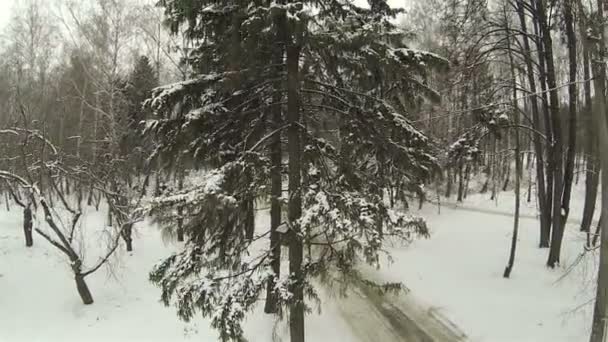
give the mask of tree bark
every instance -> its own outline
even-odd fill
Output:
[[[449,166],[446,170],[447,180],[446,188],[445,197],[448,198],[451,196],[452,182],[452,177],[450,171],[450,169]]]
[[[545,65],[545,54],[542,40],[537,38],[536,43],[538,58],[539,77],[538,78],[541,90],[542,105],[543,111],[543,122],[545,130],[545,135],[547,139],[547,144],[551,144],[553,137],[549,107],[549,101],[547,95],[547,87]],[[547,159],[545,168],[546,182],[545,190],[546,192],[546,210],[545,215],[541,212],[546,222],[546,231],[541,232],[541,234],[546,234],[546,244],[540,247],[549,247],[549,243],[552,223],[553,189],[554,182],[553,171],[553,159],[550,153],[552,146],[547,146]],[[538,1],[532,1],[536,15],[533,16],[534,30],[535,37],[541,37],[541,31],[538,16],[539,6]]]
[[[132,245],[132,228],[133,224],[127,224],[124,228],[121,233],[126,245],[126,251],[130,252],[133,250]]]
[[[576,39],[573,26],[573,11],[572,0],[565,0],[563,4],[564,18],[566,29],[566,33],[568,44],[569,69],[568,100],[569,123],[568,128],[568,146],[564,171],[564,183],[560,215],[561,213],[559,232],[560,230],[560,239],[563,239],[563,234],[569,214],[574,171],[574,164],[576,152],[577,118],[577,100],[578,96],[576,83],[577,65]],[[559,263],[559,250],[557,260]]]
[[[596,129],[593,123],[592,101],[590,79],[590,52],[587,43],[583,40],[583,51],[584,61],[583,63],[584,85],[585,111],[587,119],[587,136],[585,142],[585,153],[586,157],[585,168],[585,198],[581,225],[580,230],[584,232],[589,232],[595,209],[597,197],[599,181],[599,169],[597,161],[597,148],[598,142]],[[585,32],[584,27],[580,24],[581,34]]]
[[[602,225],[602,215],[600,215],[600,217],[594,233],[592,240],[591,246],[593,247],[597,246],[597,242],[599,239],[600,234]]]
[[[591,335],[590,342],[604,342],[608,336],[608,329],[607,325],[608,321],[608,222],[605,218],[608,213],[608,155],[605,153],[599,153],[601,166],[602,188],[601,194],[602,202],[600,222],[601,226],[600,264],[598,271],[596,301],[595,301]],[[608,29],[605,25],[598,28],[600,35],[598,61],[592,64],[593,68],[595,95],[594,104],[597,104],[593,111],[594,122],[597,130],[600,146],[600,150],[608,149],[608,131],[606,113],[606,99],[605,95],[606,69],[604,61],[605,47],[604,41],[606,34],[604,30]],[[599,22],[602,23],[604,18],[603,13],[603,1],[597,0]]]
[[[540,227],[539,248],[545,248],[549,247],[550,231],[550,212],[548,216],[547,190],[545,182],[545,175],[543,149],[541,139],[538,134],[534,134],[532,138],[536,157],[536,176],[537,180],[536,184],[538,201],[540,213]],[[526,72],[528,79],[529,87],[532,94],[536,94],[536,89],[535,74],[531,59],[532,57],[530,45],[527,33],[527,28],[523,0],[517,1],[517,10],[521,29],[524,33],[522,37],[524,50],[524,54],[529,57],[525,58],[526,64]],[[540,130],[541,128],[539,111],[537,97],[533,95],[530,99],[531,104],[533,125],[536,130]]]
[[[458,180],[459,182],[458,187],[457,202],[461,202],[463,201],[464,189],[464,185],[463,166],[463,162],[461,161],[459,162],[458,171]]]
[[[292,296],[290,308],[290,342],[304,342],[304,323],[303,272],[302,268],[303,256],[303,243],[301,235],[301,229],[296,224],[300,217],[302,209],[301,196],[301,157],[300,134],[299,68],[300,46],[290,44],[287,48],[287,84],[288,88],[287,121],[290,125],[287,133],[288,137],[289,173],[289,205],[288,216],[291,227],[289,249],[289,271],[292,278],[290,289]]]
[[[88,305],[92,304],[94,301],[90,291],[85,281],[85,277],[80,274],[75,274],[75,280],[77,288],[78,293],[83,303],[83,304]]]
[[[554,268],[560,261],[561,245],[563,236],[562,217],[562,195],[564,179],[563,180],[562,154],[561,121],[559,115],[559,103],[558,99],[551,33],[548,25],[544,0],[537,0],[538,5],[537,10],[539,26],[544,49],[544,54],[546,65],[547,84],[549,93],[549,109],[551,113],[551,122],[553,137],[551,144],[551,154],[553,177],[552,214],[552,226],[551,243],[547,266]]]
[[[26,247],[32,247],[33,245],[33,237],[32,228],[33,226],[32,211],[30,206],[26,206],[23,210],[23,226],[25,239],[25,243]]]
[[[520,179],[522,174],[521,169],[522,160],[520,157],[520,149],[519,128],[514,128],[515,148],[515,190],[514,188],[515,196],[515,203],[514,222],[509,259],[503,274],[503,278],[509,278],[514,265],[518,234],[520,210]],[[517,90],[516,75],[514,69],[514,63],[512,53],[510,47],[510,32],[508,30],[507,42],[508,54],[512,79],[513,102],[514,108],[517,108]],[[514,110],[514,122],[517,127],[519,124],[519,110]],[[505,19],[508,20],[506,17],[506,9],[505,12]]]
[[[277,229],[281,223],[281,204],[280,199],[282,195],[282,164],[281,133],[277,132],[271,139],[270,150],[270,156],[272,167],[270,172],[271,184],[271,203],[270,216],[271,220],[270,245],[272,255],[271,262],[271,267],[275,278],[271,278],[267,285],[265,308],[265,313],[277,313],[277,295],[274,290],[275,282],[280,276],[281,245],[280,234]],[[281,115],[281,109],[279,105],[272,107],[272,122],[271,129],[280,129],[282,120]],[[280,95],[276,95],[273,102],[277,103],[280,102]]]

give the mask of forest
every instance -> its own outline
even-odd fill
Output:
[[[605,2],[577,0],[224,0],[1,0],[0,10],[9,13],[0,30],[0,341],[359,341],[487,341],[607,341],[608,332],[608,155],[608,128]],[[48,328],[35,328],[37,320],[48,320]]]

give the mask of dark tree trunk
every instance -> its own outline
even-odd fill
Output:
[[[93,188],[91,184],[91,187],[90,187],[88,196],[87,201],[87,205],[89,206],[93,205]]]
[[[599,183],[599,179],[598,175],[601,171],[599,169],[595,169],[587,172],[585,183],[586,188],[585,195],[585,199],[583,212],[581,225],[580,230],[584,232],[589,232],[592,221],[595,211],[596,201],[598,193]]]
[[[552,121],[551,119],[553,138],[551,152],[551,157],[553,169],[552,222],[553,229],[551,236],[551,245],[547,262],[547,266],[554,267],[560,262],[561,245],[563,234],[561,205],[562,205],[563,176],[562,159],[562,149],[561,124],[559,114],[559,105],[553,56],[553,51],[551,33],[547,22],[546,11],[544,0],[538,0],[537,14],[544,50],[544,54],[546,65],[547,84],[549,92],[549,101]]]
[[[600,217],[594,233],[593,236],[591,246],[595,247],[596,245],[597,247],[597,242],[599,238],[601,231],[602,222],[603,218],[603,215],[600,215]]]
[[[601,342],[606,341],[608,333],[606,324],[608,319],[608,227],[606,219],[606,215],[608,215],[608,159],[606,153],[598,153],[601,165],[601,196],[602,202],[600,222],[597,228],[601,227],[601,242],[599,256],[599,263],[594,310],[590,340],[590,342]],[[608,131],[606,113],[606,79],[605,50],[605,29],[603,10],[604,2],[598,0],[598,18],[597,22],[599,27],[595,28],[600,32],[599,45],[599,53],[597,60],[593,67],[595,98],[596,105],[593,112],[594,123],[597,128],[597,134],[599,141],[599,151],[605,151],[608,147]]]
[[[575,179],[575,185],[579,185],[579,181],[581,170],[582,159],[580,155],[577,153],[575,157],[575,173],[574,171]]]
[[[514,188],[515,196],[515,204],[514,221],[510,253],[507,265],[502,276],[505,278],[509,278],[514,265],[517,242],[519,225],[520,207],[520,180],[522,173],[522,160],[520,157],[520,141],[518,128],[514,129],[515,147],[515,190]],[[507,35],[507,45],[510,64],[510,69],[513,81],[513,103],[514,107],[517,107],[517,90],[516,77],[514,69],[515,68],[511,50],[510,49],[510,37]],[[514,116],[515,125],[519,126],[519,113],[516,109]],[[506,10],[505,12],[505,18],[506,16]]]
[[[130,252],[133,250],[132,247],[132,224],[127,224],[122,231],[122,235],[123,239],[125,242],[127,251]]]
[[[177,222],[177,241],[179,242],[183,242],[184,240],[183,223],[183,215],[184,215],[182,206],[180,206],[177,210],[178,217]],[[181,169],[179,170],[178,171],[178,190],[182,190],[183,189],[184,179],[185,175],[184,174],[183,165],[181,165]]]
[[[553,159],[550,154],[550,145],[547,148],[547,160],[545,168],[546,173],[545,200],[545,213],[541,212],[541,231],[540,248],[549,247],[549,243],[551,231],[552,219],[553,187],[554,183],[553,170]],[[539,79],[543,107],[543,121],[545,129],[545,135],[547,139],[547,143],[550,144],[553,138],[549,108],[549,101],[547,95],[547,89],[545,65],[545,56],[543,43],[540,39],[536,39],[536,44],[538,57]],[[541,37],[541,32],[538,18],[538,14],[533,16],[534,28],[534,33],[537,37]],[[537,1],[532,1],[537,12],[540,10]],[[546,224],[542,225],[543,218]],[[539,163],[541,163],[539,158]]]
[[[452,184],[452,177],[450,172],[450,168],[448,167],[446,171],[447,176],[447,180],[445,197],[448,198],[451,196]]]
[[[458,168],[458,185],[457,202],[462,202],[463,200],[464,188],[464,184],[463,167],[462,162],[460,162]]]
[[[277,295],[274,290],[275,282],[280,276],[281,244],[281,237],[277,229],[281,223],[281,204],[280,199],[282,195],[282,160],[281,137],[281,132],[277,132],[271,137],[270,152],[270,156],[272,167],[270,172],[271,184],[271,201],[270,216],[271,220],[270,247],[272,254],[271,261],[271,265],[274,276],[267,285],[265,308],[265,313],[277,313],[278,309],[277,305],[278,301]],[[272,123],[271,128],[276,130],[282,126],[281,109],[279,105],[272,107]],[[280,102],[280,95],[275,95],[274,102]]]
[[[178,227],[176,232],[177,234],[177,241],[179,242],[183,242],[184,240],[183,223],[183,219],[181,216],[182,214],[183,216],[183,209],[180,207],[178,210],[178,215],[180,215],[180,217],[177,220]]]
[[[585,111],[587,123],[587,133],[585,143],[586,161],[585,170],[586,168],[585,183],[585,199],[580,230],[584,232],[589,232],[595,209],[598,191],[599,179],[599,168],[596,160],[597,156],[597,151],[598,141],[595,126],[593,122],[592,102],[590,82],[590,72],[589,68],[590,58],[590,52],[584,43],[584,54],[583,71],[585,80],[584,85]],[[584,28],[580,30],[584,33]]]
[[[463,198],[466,199],[468,195],[468,193],[470,181],[471,168],[470,165],[467,165],[465,169],[465,181],[464,190],[464,194]]]
[[[83,303],[83,304],[88,305],[92,304],[94,302],[90,291],[87,285],[84,277],[80,274],[75,274],[75,280],[77,288],[77,290]]]
[[[254,199],[250,198],[246,200],[246,221],[245,225],[246,229],[246,239],[251,240],[253,240],[255,231],[255,212]]]
[[[32,247],[33,245],[33,237],[32,228],[33,226],[32,211],[30,206],[26,206],[23,210],[23,226],[25,239],[25,243],[26,247]]]
[[[300,218],[302,209],[301,196],[301,159],[300,130],[299,126],[300,120],[299,77],[300,46],[288,45],[287,50],[287,83],[288,89],[287,120],[290,125],[287,133],[289,162],[288,166],[289,176],[289,204],[288,217],[292,227],[290,234],[289,251],[289,271],[292,278],[290,289],[292,296],[289,315],[290,337],[291,342],[304,342],[305,338],[304,319],[303,272],[302,268],[303,256],[303,242],[300,236],[301,230],[295,224]]]
[[[506,160],[505,164],[506,166],[506,174],[502,188],[502,191],[506,191],[508,187],[510,181],[511,171],[510,163],[507,157]],[[507,146],[508,148],[508,145]]]
[[[547,199],[547,190],[545,182],[545,175],[543,149],[539,134],[534,134],[533,141],[536,159],[536,184],[538,201],[540,212],[540,230],[539,247],[544,248],[549,247],[550,229],[550,216]],[[523,0],[517,1],[517,10],[521,28],[524,33],[522,37],[523,41],[525,55],[530,57],[526,59],[526,72],[531,93],[536,94],[536,87],[535,74],[531,59],[532,57],[528,36],[526,35],[527,31]],[[535,129],[540,130],[541,128],[539,111],[537,97],[533,95],[530,99],[531,104],[533,125]],[[529,194],[530,198],[531,187],[530,183]]]
[[[560,240],[562,239],[569,213],[574,171],[574,163],[576,154],[577,116],[577,100],[578,96],[576,83],[577,63],[576,40],[574,30],[572,0],[565,0],[563,4],[564,18],[568,43],[569,68],[568,99],[568,110],[569,114],[568,135],[568,145],[566,158],[566,162],[564,168],[564,182],[561,208],[560,215],[561,213],[559,232],[560,230]],[[557,251],[557,260],[559,263],[559,251]]]
[[[497,141],[496,136],[493,140],[493,144],[492,165],[492,171],[491,175],[492,181],[491,200],[494,200],[496,197],[496,182],[498,165],[496,153],[497,151]]]

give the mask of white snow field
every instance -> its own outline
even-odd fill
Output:
[[[492,342],[570,342],[587,340],[594,289],[595,257],[590,253],[566,278],[559,280],[582,250],[584,238],[578,231],[583,192],[582,183],[575,189],[571,219],[564,245],[561,268],[549,270],[544,266],[548,250],[537,249],[538,222],[530,218],[522,218],[516,259],[511,279],[503,279],[502,274],[508,256],[512,227],[511,216],[513,196],[509,193],[501,193],[497,202],[489,202],[489,194],[470,195],[463,206],[442,204],[440,215],[436,205],[427,203],[419,213],[427,219],[433,235],[430,239],[417,241],[407,247],[395,246],[391,249],[395,262],[379,270],[365,270],[378,280],[402,281],[411,291],[406,300],[413,300],[431,315],[457,326],[467,335],[469,341]],[[86,278],[96,303],[85,307],[80,301],[68,265],[60,253],[36,235],[34,248],[24,247],[21,225],[21,212],[16,206],[8,213],[2,204],[0,211],[0,342],[143,341],[216,341],[217,335],[204,319],[198,318],[188,324],[178,320],[173,307],[165,308],[159,301],[160,291],[148,282],[148,273],[154,264],[177,248],[176,244],[163,241],[157,227],[144,222],[137,226],[134,239],[134,251],[131,255],[121,250],[112,262],[111,270],[103,269]],[[353,306],[361,307],[360,300],[332,298],[325,298],[322,313],[314,312],[306,317],[307,341],[316,342],[332,341],[351,342],[373,341],[374,336],[395,336],[381,333],[378,319],[366,321],[367,306],[355,312]],[[251,342],[289,341],[286,325],[263,313],[261,304],[249,317],[245,326],[247,340]],[[103,239],[95,233],[105,220],[104,212],[88,208],[85,228],[94,244]],[[97,258],[93,244],[85,259],[93,263]],[[524,203],[526,215],[535,214],[534,204]],[[493,211],[489,213],[470,210],[475,207]]]
[[[538,248],[539,225],[537,220],[528,217],[521,220],[514,268],[510,279],[503,279],[502,274],[507,262],[513,226],[514,196],[512,192],[500,193],[497,202],[489,201],[490,194],[476,194],[466,199],[462,205],[452,203],[441,206],[439,216],[437,206],[426,204],[419,214],[425,217],[432,231],[430,239],[416,241],[408,247],[390,249],[396,262],[380,270],[383,279],[404,282],[414,296],[445,316],[467,334],[471,341],[504,342],[571,342],[588,340],[596,285],[596,253],[590,252],[570,271],[570,267],[583,252],[585,237],[579,230],[584,194],[583,180],[573,191],[572,207],[563,246],[560,267],[550,271],[545,265],[549,250]],[[522,213],[532,216],[536,214],[534,199],[527,204],[522,190]]]
[[[135,342],[218,341],[218,335],[204,319],[198,318],[190,323],[184,323],[178,319],[173,307],[166,308],[159,301],[161,292],[148,281],[148,274],[154,264],[170,254],[177,246],[163,241],[158,229],[154,225],[140,224],[134,233],[134,253],[121,252],[112,261],[111,271],[103,269],[86,278],[95,301],[92,305],[85,306],[80,302],[69,266],[61,254],[39,236],[34,235],[35,243],[33,248],[24,247],[21,225],[21,211],[16,207],[8,213],[3,207],[0,214],[0,342],[124,342]],[[316,313],[307,317],[307,341],[338,341],[353,342],[358,341],[349,335],[349,330],[330,300],[320,315]],[[275,319],[263,313],[263,302],[258,309],[250,314],[245,326],[248,341],[272,341],[274,333],[284,341],[289,332],[284,324],[277,324]],[[94,208],[88,208],[86,229],[93,230],[103,224],[105,217],[102,210],[95,212]],[[87,255],[87,260],[95,262],[97,255]]]

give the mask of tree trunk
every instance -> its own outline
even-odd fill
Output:
[[[608,155],[605,153],[599,153],[601,165],[602,188],[601,194],[602,198],[601,217],[601,229],[600,262],[598,271],[596,301],[595,301],[591,335],[590,342],[605,342],[608,335],[608,226],[608,220],[604,219],[608,216]],[[605,82],[606,82],[605,75],[606,70],[604,60],[605,42],[604,44],[606,26],[599,29],[600,37],[598,63],[593,65],[594,86],[595,90],[595,99],[594,103],[597,103],[593,111],[594,122],[597,129],[597,134],[599,138],[600,150],[608,149],[608,131],[606,113]],[[597,0],[599,23],[603,22],[603,1]]]
[[[560,241],[562,239],[569,213],[574,171],[574,161],[576,153],[577,117],[577,100],[578,96],[576,83],[577,65],[576,40],[573,25],[573,15],[572,0],[565,0],[563,4],[564,18],[568,43],[569,68],[568,99],[569,122],[568,129],[568,145],[566,158],[566,162],[564,168],[564,183],[561,207],[561,215],[559,231],[560,231]],[[558,255],[557,261],[559,262],[559,251],[557,251]]]
[[[530,203],[532,198],[531,191],[532,193],[532,182],[533,184],[532,176],[532,172],[531,163],[532,162],[528,161],[528,183],[527,196],[527,200],[526,198],[527,203]]]
[[[545,175],[543,149],[540,136],[535,133],[532,138],[534,147],[536,159],[536,183],[538,203],[540,212],[540,228],[539,247],[544,248],[549,247],[550,229],[550,213],[548,213],[547,190],[545,182]],[[536,93],[536,87],[535,74],[532,62],[532,55],[529,40],[527,34],[527,28],[523,0],[517,1],[517,10],[521,28],[524,33],[522,37],[524,49],[524,54],[529,58],[525,58],[526,66],[526,71],[529,87],[532,94]],[[530,97],[533,126],[537,131],[541,129],[540,119],[537,96]],[[530,182],[529,196],[530,198],[531,184]]]
[[[452,177],[450,173],[450,169],[451,168],[447,167],[446,172],[447,176],[447,180],[445,197],[448,198],[451,196],[452,182]]]
[[[463,201],[464,189],[464,183],[463,166],[462,162],[459,163],[458,172],[458,183],[459,181],[458,187],[457,202],[461,202]]]
[[[133,224],[128,224],[123,228],[122,233],[123,240],[125,241],[126,246],[126,250],[127,252],[131,252],[133,250],[132,245],[132,230]]]
[[[83,304],[88,305],[92,304],[94,302],[90,291],[85,281],[85,277],[80,274],[75,274],[75,278],[77,289],[78,292],[83,303]]]
[[[596,129],[593,123],[592,100],[590,82],[590,52],[588,48],[587,43],[583,40],[584,60],[583,65],[584,81],[585,112],[587,119],[587,136],[585,142],[586,165],[585,166],[585,199],[580,230],[584,232],[589,232],[592,220],[594,215],[597,197],[599,181],[599,169],[597,161],[597,146],[598,142]],[[581,24],[580,26],[582,34],[585,31]]]
[[[549,247],[550,233],[551,233],[552,217],[553,189],[554,181],[553,168],[553,159],[550,154],[551,146],[547,146],[547,159],[545,169],[546,173],[545,200],[545,216],[541,210],[541,221],[544,217],[546,224],[543,229],[542,222],[541,225],[541,239],[540,248]],[[538,56],[539,80],[541,91],[543,114],[543,120],[547,142],[549,145],[553,140],[553,134],[551,125],[551,121],[549,109],[549,101],[547,95],[547,89],[545,65],[545,56],[543,43],[540,39],[536,39],[537,52]],[[540,23],[539,25],[538,15],[533,15],[534,29],[534,33],[537,37],[541,37]],[[540,11],[538,1],[533,1],[536,11]]]
[[[561,121],[559,115],[559,105],[553,56],[553,51],[551,33],[547,21],[544,0],[538,0],[538,6],[537,10],[539,25],[542,35],[541,35],[544,48],[544,54],[546,65],[547,84],[549,92],[549,100],[551,115],[551,123],[553,136],[550,161],[552,159],[553,173],[552,218],[552,224],[553,228],[551,236],[551,244],[547,266],[554,267],[560,262],[561,245],[563,236],[562,217],[562,195],[563,185],[562,150]]]
[[[592,240],[591,246],[593,247],[597,246],[597,243],[600,235],[602,224],[602,215],[600,215],[600,217],[594,233]]]
[[[246,234],[246,239],[251,240],[253,240],[255,231],[255,207],[253,198],[248,198],[245,205],[246,207],[246,220],[245,224]]]
[[[23,210],[23,226],[25,239],[25,243],[26,247],[33,247],[33,243],[32,226],[33,228],[32,212],[31,208],[28,204]]]
[[[497,139],[498,138],[494,137],[493,142],[492,164],[492,171],[491,175],[492,181],[491,200],[495,200],[496,196],[496,179],[498,171],[497,172],[498,166],[499,168],[496,154],[497,150]]]
[[[509,278],[514,265],[518,234],[520,210],[520,180],[522,173],[522,160],[520,157],[520,151],[519,128],[514,128],[515,148],[515,197],[515,204],[514,221],[510,252],[508,263],[504,271],[503,276],[505,278]],[[517,108],[517,88],[516,77],[514,69],[514,63],[510,46],[510,33],[508,30],[507,43],[508,55],[510,63],[510,68],[513,86],[513,104],[514,108]],[[519,126],[519,111],[515,110],[514,116],[515,126]],[[505,11],[505,19],[506,17],[506,9]]]
[[[290,285],[291,299],[289,321],[291,342],[304,342],[304,321],[303,272],[302,268],[303,256],[303,243],[300,228],[296,224],[301,215],[301,148],[300,144],[299,75],[300,46],[288,45],[287,50],[287,83],[288,89],[287,120],[290,125],[288,129],[289,181],[289,206],[288,215],[291,226],[289,249],[289,270],[292,281]]]
[[[508,158],[509,157],[505,157],[506,174],[504,182],[502,187],[502,191],[506,191],[508,187],[510,181],[511,171],[510,162]],[[507,149],[509,146],[509,144],[507,144]]]
[[[608,320],[608,220],[604,220],[600,219],[601,223],[600,263],[599,267],[597,289],[590,342],[605,342],[608,334],[607,324]],[[606,124],[605,111],[606,107],[603,93],[604,89],[603,84],[605,81],[603,72],[605,72],[604,68],[600,66],[600,81],[595,80],[597,92],[596,99],[598,103],[598,108],[594,111],[601,149],[608,149],[608,128]],[[602,202],[601,217],[604,218],[608,213],[608,159],[605,153],[601,153],[601,160],[602,192],[601,190]],[[600,9],[603,4],[599,3]]]
[[[277,304],[278,301],[277,294],[274,290],[275,284],[275,279],[279,279],[280,275],[281,247],[280,234],[277,229],[281,223],[281,204],[280,199],[282,195],[282,161],[281,138],[281,133],[277,132],[271,139],[270,150],[270,155],[272,166],[270,173],[271,183],[271,203],[270,216],[271,220],[270,247],[272,254],[271,261],[271,265],[274,277],[270,279],[267,285],[265,308],[265,313],[277,313],[278,309]],[[279,105],[272,107],[272,129],[280,129],[282,120],[281,115],[281,107]],[[276,103],[280,102],[280,95],[276,95],[274,101]]]

